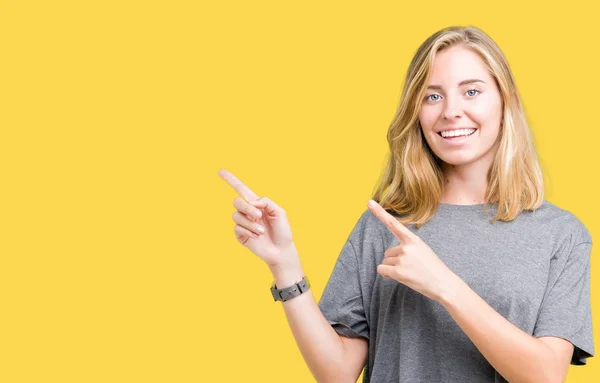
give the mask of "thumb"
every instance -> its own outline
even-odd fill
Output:
[[[393,276],[395,272],[395,267],[391,265],[387,265],[381,264],[377,266],[377,272],[384,277],[393,279]]]
[[[269,215],[273,216],[277,216],[283,214],[284,210],[267,197],[262,197],[252,201],[247,201],[252,205],[261,209],[265,209]]]

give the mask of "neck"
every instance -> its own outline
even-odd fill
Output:
[[[487,190],[487,175],[490,164],[486,164],[480,162],[471,164],[457,165],[442,164],[442,172],[444,176],[444,182],[441,201],[439,202],[450,204],[460,205],[483,204],[485,201],[485,194]]]

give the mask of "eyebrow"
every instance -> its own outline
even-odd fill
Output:
[[[468,79],[460,82],[459,85],[460,86],[467,84],[478,82],[485,83],[485,81],[477,79]],[[439,85],[431,85],[426,89],[435,89],[442,90],[442,87]]]

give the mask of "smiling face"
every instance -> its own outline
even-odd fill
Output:
[[[434,60],[427,91],[419,112],[419,120],[426,141],[431,149],[444,163],[457,166],[477,163],[487,169],[492,163],[498,147],[500,128],[502,117],[502,99],[495,81],[480,56],[473,51],[462,46],[453,46],[437,53]]]

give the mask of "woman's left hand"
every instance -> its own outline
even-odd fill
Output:
[[[370,210],[378,219],[384,223],[400,242],[400,245],[387,249],[383,261],[377,268],[377,272],[384,277],[393,279],[434,300],[441,301],[442,297],[454,291],[460,278],[445,265],[427,244],[422,241],[419,237],[403,225],[394,217],[387,212],[377,203],[373,201],[373,206],[367,204]]]

